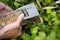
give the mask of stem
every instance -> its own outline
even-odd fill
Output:
[[[39,0],[36,0],[38,6],[42,9],[42,7]]]
[[[43,22],[43,20],[40,14],[39,16],[38,16],[40,21],[41,21],[42,24]]]
[[[42,7],[39,0],[36,0],[37,4],[40,8],[42,11]],[[39,16],[38,16],[40,21],[43,23],[43,20],[40,14]]]

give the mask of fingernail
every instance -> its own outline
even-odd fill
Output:
[[[23,17],[24,17],[24,14],[19,15]]]
[[[21,15],[24,16],[23,12]]]
[[[20,23],[24,18],[24,14],[22,14],[20,15],[19,16],[17,20],[17,23]]]

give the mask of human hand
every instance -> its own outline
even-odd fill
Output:
[[[14,38],[21,35],[21,29],[22,29],[20,24],[21,24],[22,19],[23,21],[24,15],[25,14],[21,14],[21,16],[20,14],[16,22],[9,24],[4,27],[0,30],[0,36],[1,34],[0,38],[3,38],[1,39],[6,38]]]
[[[0,13],[4,13],[12,11],[12,9],[6,5],[4,3],[0,2]]]
[[[22,19],[23,21],[24,15],[25,14],[21,14],[20,16],[19,14],[17,21],[13,23],[7,25],[0,30],[0,39],[7,38],[14,38],[21,35],[21,29],[22,29],[20,24],[21,24]],[[12,9],[6,5],[4,3],[0,2],[0,13],[5,13],[11,11],[12,11]]]

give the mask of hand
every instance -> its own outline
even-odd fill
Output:
[[[22,29],[20,24],[24,17],[24,14],[23,14],[19,15],[19,16],[16,22],[9,24],[4,27],[0,30],[0,36],[1,34],[0,38],[14,38],[21,35],[21,29]]]
[[[24,15],[25,14],[21,14],[21,16],[20,14],[16,22],[9,24],[4,27],[0,30],[0,39],[7,38],[14,38],[21,35],[21,29],[22,29],[20,24],[21,24],[22,19],[23,21]],[[9,11],[12,11],[12,9],[6,5],[4,3],[0,2],[0,13],[5,13]]]
[[[12,11],[12,9],[6,5],[4,3],[0,2],[0,13],[4,13]]]

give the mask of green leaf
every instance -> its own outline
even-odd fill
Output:
[[[14,2],[14,6],[18,7],[20,4],[16,2]]]
[[[56,33],[53,31],[51,31],[50,36],[49,34],[46,40],[56,40]]]
[[[44,39],[46,39],[46,34],[43,32],[39,32],[39,36]]]
[[[31,33],[34,34],[36,34],[39,27],[35,27],[31,29]]]
[[[46,34],[43,32],[39,32],[39,35],[34,38],[33,40],[46,40]]]
[[[25,0],[15,0],[15,2],[25,2]]]
[[[35,34],[31,35],[31,38],[32,40],[38,35]]]
[[[44,19],[45,21],[49,21],[49,20],[46,16]]]
[[[41,38],[38,36],[37,36],[32,40],[42,40],[42,38]]]
[[[52,12],[51,13],[52,16],[56,16],[56,12],[54,11]]]
[[[45,3],[50,3],[52,1],[50,0],[45,0]]]
[[[52,10],[47,8],[47,13],[51,13]]]
[[[26,40],[31,40],[31,37],[27,34],[23,33],[22,36],[23,39]]]
[[[18,40],[16,39],[10,39],[13,40]]]

